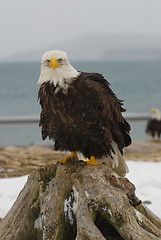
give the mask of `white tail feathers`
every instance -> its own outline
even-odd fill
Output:
[[[125,174],[129,172],[128,166],[127,165],[123,157],[118,148],[117,144],[113,141],[112,140],[112,144],[111,144],[115,152],[115,155],[112,151],[111,154],[112,158],[111,159],[111,163],[112,169],[114,169],[118,175],[119,174],[121,176],[125,176]]]

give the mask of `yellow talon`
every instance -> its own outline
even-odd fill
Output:
[[[157,140],[154,136],[153,141],[153,142],[157,142]]]
[[[63,164],[67,164],[65,163],[69,160],[72,160],[74,156],[75,161],[79,161],[78,157],[76,153],[77,152],[71,152],[71,155],[62,160],[61,160],[57,163]]]
[[[87,165],[91,165],[95,166],[105,164],[103,162],[99,163],[97,163],[94,156],[91,156],[89,161],[86,162]]]

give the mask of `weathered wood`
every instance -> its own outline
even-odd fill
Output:
[[[67,165],[47,165],[36,170],[28,177],[28,180],[13,206],[0,224],[0,239],[3,240],[56,240],[84,240],[86,239],[91,240],[95,239],[100,240],[108,239],[112,240],[157,240],[161,239],[161,221],[142,204],[135,206],[140,202],[135,195],[135,186],[125,178],[119,176],[106,166],[91,166],[73,165],[70,163]]]

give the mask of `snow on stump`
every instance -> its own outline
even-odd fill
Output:
[[[119,176],[105,165],[97,166],[90,166],[76,165],[70,163],[66,165],[47,165],[36,170],[28,177],[28,180],[9,212],[0,224],[0,240],[75,240],[103,240],[107,239],[119,240],[123,239],[128,240],[157,240],[161,239],[161,223],[160,219],[144,206],[135,195],[135,186],[124,177]]]

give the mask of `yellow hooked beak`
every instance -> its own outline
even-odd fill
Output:
[[[55,70],[55,68],[60,66],[62,64],[59,64],[56,58],[52,58],[49,65],[51,67]]]
[[[151,112],[154,113],[157,111],[155,109],[151,109]]]

